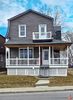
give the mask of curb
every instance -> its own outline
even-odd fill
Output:
[[[42,86],[44,87],[40,86],[38,87],[36,87],[32,88],[34,87],[24,88],[4,88],[0,89],[0,94],[3,93],[27,93],[40,92],[48,92],[52,91],[50,92],[57,91],[73,91],[73,87],[71,88],[70,86],[70,88],[65,86],[64,88],[63,86],[61,90],[61,87],[48,87]]]

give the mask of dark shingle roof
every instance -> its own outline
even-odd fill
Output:
[[[59,40],[54,40],[50,42],[30,42],[30,43],[26,41],[26,42],[21,41],[17,40],[13,40],[13,41],[10,40],[4,44],[8,45],[11,44],[9,45],[14,44],[21,45],[25,44],[23,45],[27,45],[31,44],[29,45],[36,44],[73,44],[71,42]]]
[[[49,16],[36,11],[30,9],[17,15],[7,20],[13,20],[22,16],[29,13],[30,12],[34,13],[43,17],[48,18],[52,20],[53,20],[53,18]]]

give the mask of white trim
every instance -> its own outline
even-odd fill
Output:
[[[19,36],[20,37],[26,37],[26,24],[21,24],[18,26]],[[25,34],[23,35],[20,34],[20,27],[23,26],[25,27]]]
[[[50,50],[51,52],[50,47],[49,45],[49,66],[50,64],[50,59],[51,61],[50,57],[51,53]]]
[[[67,66],[68,64],[68,50],[69,46],[67,46]]]
[[[27,64],[29,65],[29,47],[27,47],[27,60],[28,58],[27,62],[28,60]]]
[[[39,66],[40,64],[40,45],[39,47]]]
[[[42,25],[43,26],[45,30],[44,32],[47,32],[47,24],[39,24],[39,32],[42,33],[41,30]]]
[[[33,70],[33,66],[35,68],[39,68],[39,65],[34,65],[36,66],[32,65],[28,66],[29,65],[23,66],[18,66],[10,65],[5,68],[11,68],[9,69],[14,68],[20,68],[18,69],[23,68],[28,68],[26,69],[32,68]]]
[[[18,75],[18,72],[16,68],[16,75]]]
[[[11,59],[10,58],[10,48],[8,48],[6,47],[6,66],[7,68],[7,63],[9,64],[11,63],[9,61],[7,62],[7,59]],[[7,55],[7,54],[8,54],[8,55]],[[8,56],[8,58],[7,57]]]
[[[42,64],[44,65],[49,65],[49,49],[42,49],[42,61],[43,63]],[[47,64],[44,64],[44,60],[43,62],[44,59],[43,59],[44,55],[44,51],[48,51],[48,59],[46,63]]]

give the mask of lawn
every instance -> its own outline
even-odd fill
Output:
[[[62,76],[64,77],[59,76],[61,77],[57,76],[58,77],[50,77],[49,81],[50,80],[49,86],[72,86],[73,84],[73,75],[69,73],[68,72],[68,76],[66,77]]]
[[[6,88],[19,87],[34,87],[36,82],[37,82],[38,79],[36,77],[30,76],[10,76],[4,75],[0,75],[0,88]]]
[[[0,73],[0,88],[10,88],[14,87],[12,88],[19,87],[34,87],[36,82],[37,82],[39,78],[32,76],[19,76],[9,75],[11,76],[7,75],[6,74],[5,72],[3,73],[4,72]],[[66,77],[62,76],[64,77],[59,76],[55,77],[49,77],[49,80],[50,82],[48,86],[72,86],[73,84],[73,69],[68,69],[68,76]]]

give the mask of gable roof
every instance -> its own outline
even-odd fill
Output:
[[[15,16],[7,20],[11,20],[10,21],[20,17],[31,12],[41,16],[47,18],[51,20],[53,20],[53,18],[49,16],[36,11],[30,9],[26,11]]]

